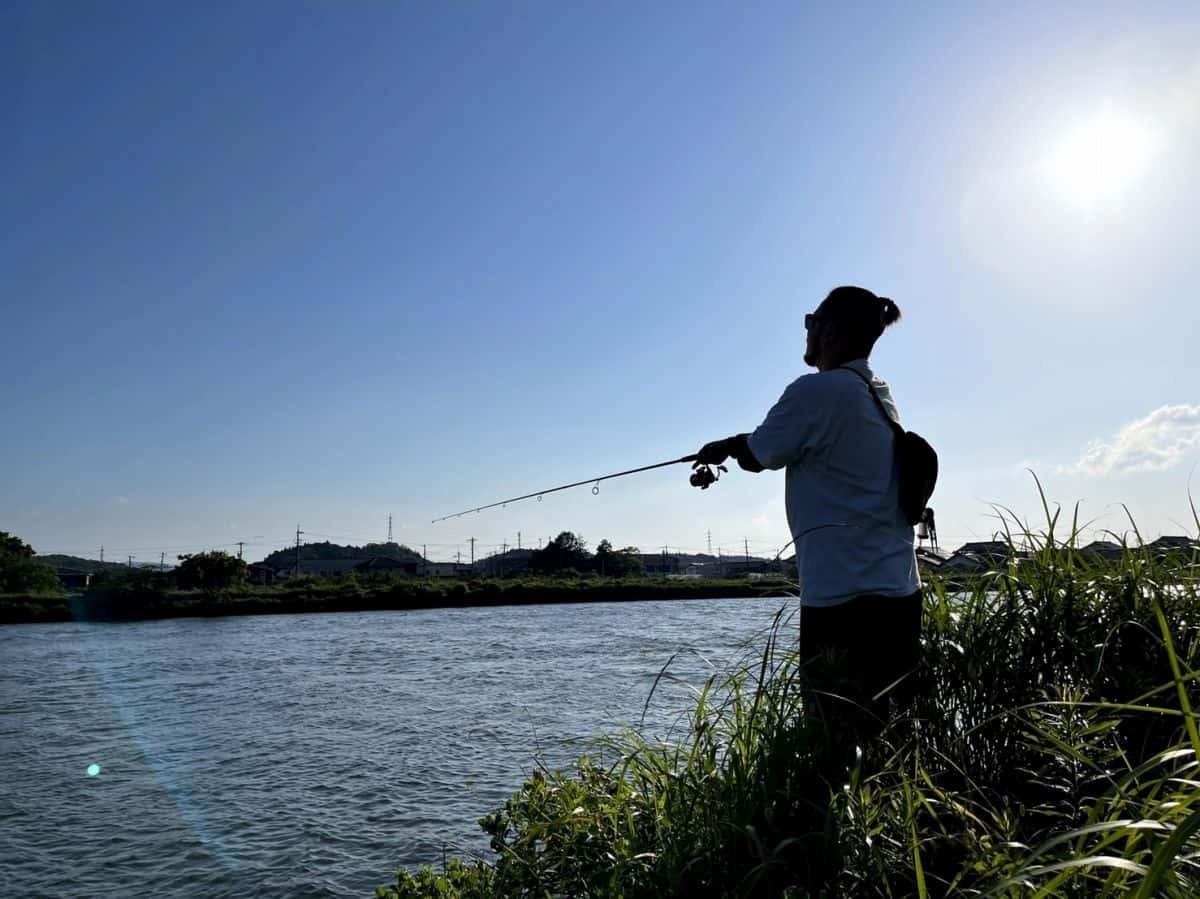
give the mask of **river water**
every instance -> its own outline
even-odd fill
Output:
[[[289,897],[371,896],[374,885],[390,882],[394,868],[487,849],[476,821],[507,799],[538,762],[560,766],[588,750],[586,739],[639,721],[657,674],[674,653],[673,673],[698,684],[716,666],[751,653],[785,598],[670,601],[193,619],[111,624],[49,624],[0,627],[0,895],[24,896]],[[664,679],[651,700],[643,730],[664,737],[690,705],[686,686]]]

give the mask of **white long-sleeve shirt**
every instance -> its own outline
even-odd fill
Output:
[[[786,468],[786,511],[795,547],[802,606],[832,606],[858,595],[909,596],[920,588],[912,528],[903,518],[898,499],[899,482],[892,430],[869,393],[865,381],[852,371],[836,369],[805,375],[790,384],[748,441],[757,460],[768,469]],[[899,414],[887,384],[873,375],[865,358],[846,364],[868,378],[891,418],[899,422]]]

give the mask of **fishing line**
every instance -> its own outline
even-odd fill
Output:
[[[695,462],[698,457],[694,454],[667,461],[558,486],[537,491],[434,519],[431,523],[436,523],[469,514],[529,499],[536,498],[540,501],[544,495],[585,485],[592,485],[593,495],[598,495],[600,482],[658,468],[684,463]],[[712,473],[708,466],[700,466],[692,476],[693,485],[704,488],[717,479],[718,475]],[[723,466],[718,466],[720,470],[725,470]]]

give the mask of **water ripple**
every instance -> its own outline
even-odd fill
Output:
[[[699,654],[725,659],[741,653],[740,643],[767,624],[782,600],[688,601],[209,619],[113,624],[20,625],[0,628],[0,887],[4,895],[227,897],[254,895],[302,897],[367,896],[397,866],[439,861],[447,853],[486,853],[486,839],[475,822],[505,799],[534,768],[536,755],[561,765],[587,749],[586,738],[637,721],[657,672],[673,652],[696,643]],[[647,721],[662,734],[689,702],[682,686],[663,682]],[[710,670],[697,653],[683,652],[677,670],[699,681]]]

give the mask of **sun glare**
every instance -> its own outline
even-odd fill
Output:
[[[1064,202],[1086,213],[1121,204],[1131,189],[1150,168],[1160,144],[1160,135],[1132,114],[1109,108],[1090,117],[1079,120],[1061,134],[1041,160],[1039,170],[1050,190]]]

